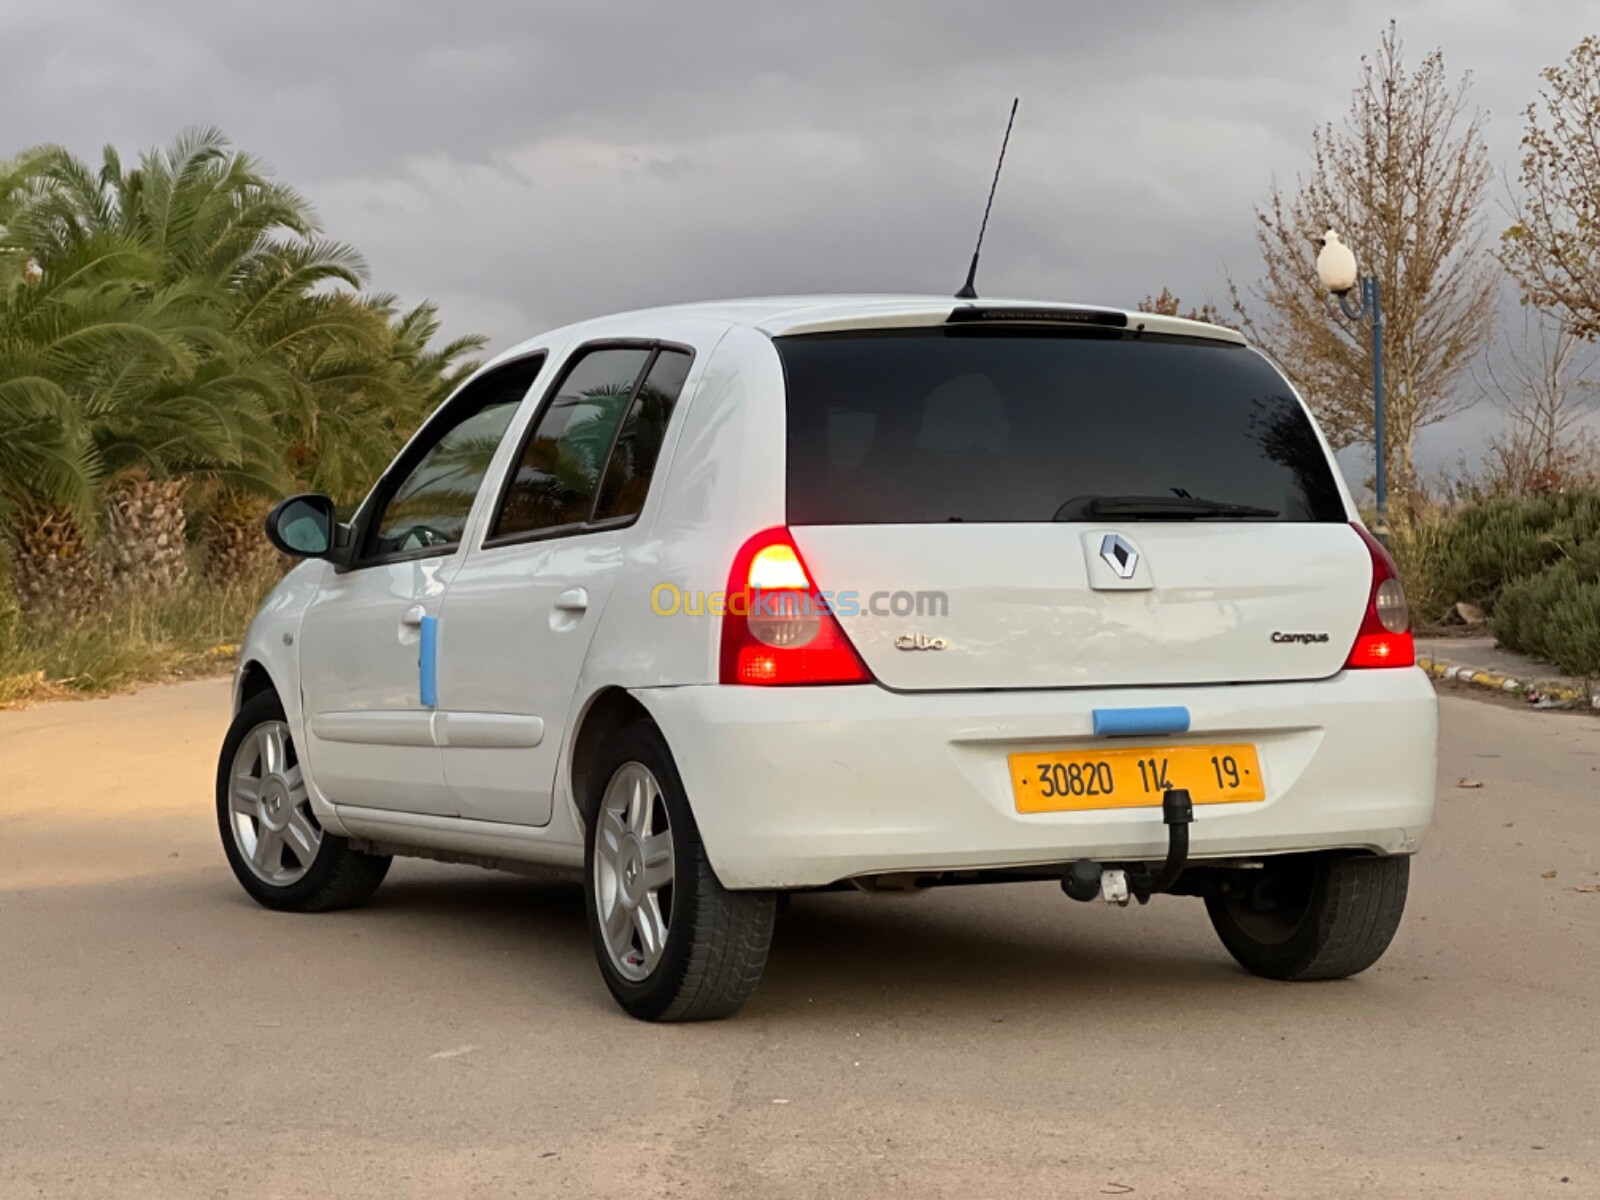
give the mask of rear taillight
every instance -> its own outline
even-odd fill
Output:
[[[720,679],[723,684],[783,685],[865,683],[873,679],[811,577],[787,528],[776,527],[754,535],[737,552],[729,577],[722,630]]]
[[[1372,580],[1364,617],[1345,665],[1352,669],[1413,666],[1415,662],[1414,640],[1410,629],[1408,605],[1395,563],[1384,546],[1363,526],[1353,525],[1369,552],[1372,565]]]

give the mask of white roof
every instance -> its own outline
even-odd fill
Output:
[[[1106,306],[983,297],[975,300],[923,295],[814,295],[706,301],[648,309],[597,318],[552,332],[540,341],[559,333],[605,336],[619,336],[620,327],[631,326],[631,336],[648,336],[648,330],[636,327],[652,317],[703,319],[756,328],[771,336],[856,329],[944,325],[958,308],[990,313],[990,318],[1027,322],[1031,313],[1041,314],[1038,324],[1051,324],[1050,313],[1117,314],[1126,318],[1128,328],[1242,344],[1246,341],[1237,331],[1202,322]],[[496,357],[503,358],[515,354],[520,347]]]

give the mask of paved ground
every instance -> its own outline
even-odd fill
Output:
[[[1416,639],[1418,653],[1439,660],[1466,665],[1526,682],[1539,681],[1563,684],[1582,691],[1585,680],[1581,678],[1564,674],[1554,665],[1524,654],[1504,648],[1491,635],[1420,637]]]
[[[1169,899],[1126,912],[1074,905],[1043,884],[898,897],[805,898],[785,917],[761,993],[736,1021],[665,1029],[630,1022],[614,1010],[591,961],[577,888],[458,868],[400,862],[371,908],[314,918],[271,914],[246,901],[223,867],[209,802],[214,748],[223,730],[227,685],[210,681],[0,716],[0,1196],[918,1196],[1600,1196],[1600,896],[1573,889],[1600,880],[1600,720],[1524,712],[1447,696],[1438,826],[1413,875],[1413,905],[1391,954],[1363,978],[1338,984],[1278,985],[1244,977],[1217,946],[1198,902]]]

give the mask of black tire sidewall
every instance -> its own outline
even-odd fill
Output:
[[[1349,915],[1338,911],[1335,893],[1337,873],[1384,864],[1385,870],[1409,873],[1409,859],[1363,859],[1342,855],[1307,855],[1302,867],[1312,874],[1308,909],[1290,935],[1281,942],[1271,943],[1259,940],[1239,924],[1228,903],[1219,897],[1207,897],[1206,907],[1214,929],[1230,954],[1251,973],[1270,979],[1292,981],[1300,979],[1342,978],[1354,972],[1338,971],[1328,975],[1322,970],[1331,940],[1347,938],[1357,931],[1349,927]],[[1377,927],[1358,931],[1380,943],[1367,961],[1375,961],[1388,946],[1400,916],[1395,912],[1392,923],[1380,920]],[[1355,969],[1364,970],[1367,962]]]
[[[658,1018],[676,1001],[687,974],[695,935],[694,925],[703,886],[715,886],[680,776],[664,738],[651,722],[640,720],[623,729],[600,756],[597,770],[592,773],[594,792],[588,799],[584,851],[585,906],[596,958],[614,998],[631,1015],[648,1021]],[[674,866],[672,907],[663,959],[646,979],[633,982],[616,970],[602,932],[595,888],[595,854],[600,800],[617,770],[631,761],[647,767],[660,786],[672,833]]]
[[[1320,909],[1325,901],[1327,862],[1309,858],[1302,863],[1302,868],[1312,875],[1308,908],[1287,938],[1275,943],[1260,940],[1241,925],[1229,903],[1221,898],[1207,897],[1206,906],[1214,928],[1225,947],[1248,971],[1270,978],[1291,980],[1303,963],[1315,955],[1318,934]]]
[[[219,757],[216,780],[216,804],[219,831],[227,860],[238,882],[251,897],[266,907],[294,910],[304,908],[323,893],[337,871],[342,857],[350,852],[346,839],[324,832],[315,860],[302,876],[289,885],[277,886],[263,880],[252,871],[236,843],[231,823],[230,802],[230,776],[236,755],[245,738],[259,726],[269,721],[288,722],[277,695],[268,691],[243,703],[225,737]]]

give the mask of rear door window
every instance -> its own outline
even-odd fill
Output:
[[[799,525],[897,523],[1170,520],[1256,520],[1327,522],[1348,520],[1331,465],[1311,422],[1280,373],[1252,349],[1231,344],[1133,334],[942,328],[776,338],[786,377],[788,424],[788,520]]]
[[[642,509],[674,407],[686,379],[693,358],[688,353],[664,348],[659,351],[629,408],[608,461],[594,513],[594,520],[605,521],[635,515]]]
[[[590,351],[572,365],[539,416],[512,475],[490,535],[496,539],[583,523],[589,515],[597,483],[615,432],[651,352],[646,348],[620,348]]]
[[[488,540],[508,541],[610,522],[625,523],[641,511],[677,398],[688,375],[691,353],[647,344],[640,346],[609,346],[579,351],[537,418],[506,483]]]

